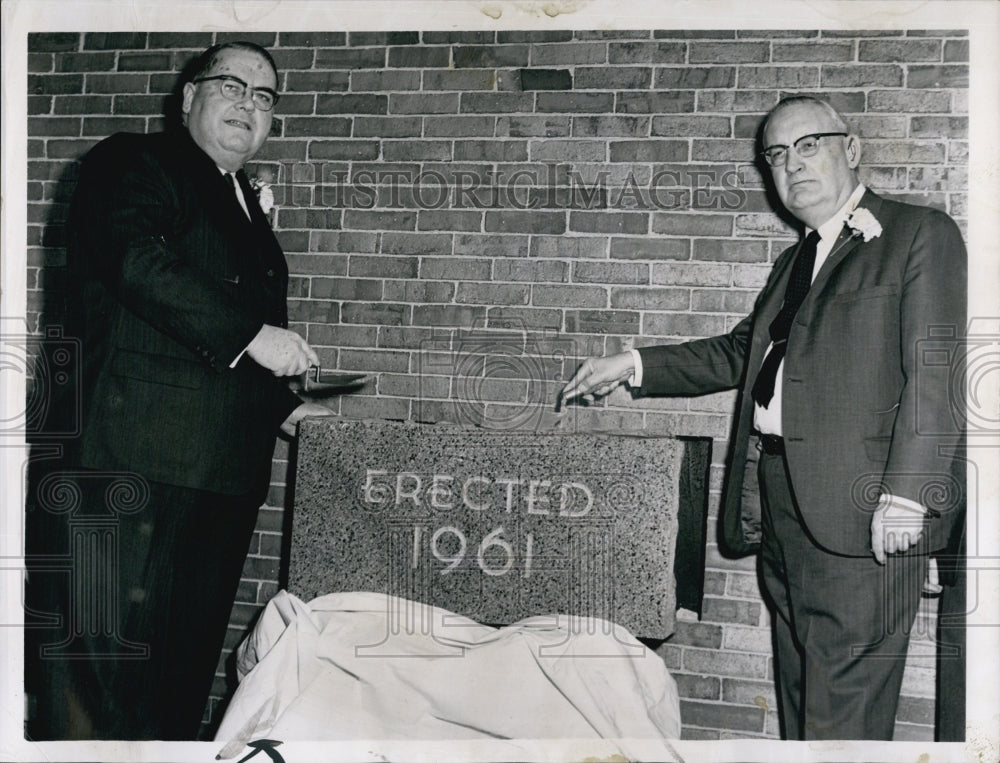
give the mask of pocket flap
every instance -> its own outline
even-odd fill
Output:
[[[195,389],[201,387],[207,368],[197,361],[118,348],[112,360],[111,373],[115,375],[163,385]]]

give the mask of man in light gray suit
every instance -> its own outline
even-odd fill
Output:
[[[750,315],[726,335],[676,345],[648,347],[585,361],[560,393],[563,400],[601,397],[625,382],[640,394],[692,395],[739,388],[728,479],[720,512],[722,540],[736,554],[759,550],[762,579],[773,613],[778,690],[783,737],[795,739],[891,739],[909,638],[930,553],[943,548],[955,524],[964,520],[958,498],[965,477],[955,453],[962,443],[963,412],[950,397],[954,367],[922,364],[922,346],[934,341],[956,347],[966,324],[966,250],[955,222],[939,211],[883,199],[858,182],[861,142],[835,110],[822,100],[798,95],[781,101],[764,119],[763,151],[778,198],[805,227],[803,240],[780,255]],[[744,473],[759,458],[760,505],[744,500]]]

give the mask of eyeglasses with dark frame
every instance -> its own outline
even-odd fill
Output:
[[[240,101],[244,99],[249,89],[251,99],[255,107],[262,111],[272,111],[279,98],[278,92],[266,87],[261,88],[253,87],[239,78],[231,75],[214,75],[216,76],[203,77],[192,80],[193,84],[218,80],[220,84],[220,93],[227,99],[233,101]]]
[[[826,132],[806,135],[796,140],[792,146],[799,156],[809,158],[818,152],[821,138],[839,136],[846,137],[849,133],[841,132]],[[789,146],[785,145],[773,145],[760,152],[771,167],[781,167],[786,163]]]

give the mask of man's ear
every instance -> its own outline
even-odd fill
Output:
[[[851,169],[855,169],[859,166],[861,158],[861,146],[859,137],[853,133],[847,136],[845,143],[845,149],[848,165]]]
[[[189,81],[183,87],[183,98],[181,106],[181,113],[185,116],[189,114],[195,91],[195,85]]]

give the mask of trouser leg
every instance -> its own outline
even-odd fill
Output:
[[[80,509],[46,517],[46,524],[56,527],[46,542],[54,557],[62,556],[66,569],[47,574],[45,601],[62,617],[62,624],[37,640],[41,655],[36,691],[50,692],[38,731],[39,738],[194,739],[197,735],[256,516],[256,508],[240,497],[224,496],[145,481],[143,500],[125,510],[108,511],[107,475],[92,473],[74,478],[80,488]]]
[[[761,461],[764,534],[762,557],[765,588],[775,603],[776,666],[787,734],[791,737],[797,725],[803,739],[891,739],[910,634],[920,600],[920,592],[926,569],[926,557],[913,553],[891,556],[883,567],[871,557],[847,557],[826,552],[811,540],[795,504],[783,455],[763,455]]]

